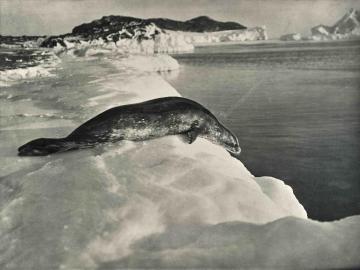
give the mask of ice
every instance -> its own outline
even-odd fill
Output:
[[[336,40],[349,39],[358,39],[360,35],[360,12],[355,9],[350,9],[343,17],[332,26],[320,25],[311,28],[311,34],[308,39],[316,41]]]
[[[18,83],[24,80],[32,79],[36,78],[45,77],[51,77],[55,74],[52,72],[59,63],[60,59],[52,53],[48,60],[44,63],[40,64],[36,66],[33,66],[22,68],[11,69],[0,71],[0,86],[7,87],[15,83]],[[16,62],[22,62],[21,59]]]
[[[241,30],[232,30],[211,32],[199,33],[191,32],[169,31],[166,32],[173,36],[177,36],[186,43],[196,45],[207,43],[214,43],[235,41],[240,42],[246,41],[267,40],[268,38],[265,25],[261,27],[257,27]]]
[[[175,70],[179,69],[179,65],[177,61],[173,58],[167,55],[156,55],[152,56],[136,55],[131,55],[125,58],[121,58],[114,62],[112,62],[118,66],[116,67],[120,68],[131,69],[138,73],[139,71],[146,72],[146,71],[151,72],[163,72]]]
[[[0,71],[0,81],[4,83],[7,82],[11,82],[19,80],[32,78],[37,77],[46,77],[51,76],[51,74],[48,70],[44,68],[39,66],[34,66],[36,67],[21,68],[8,70],[4,71]]]
[[[176,65],[169,56],[132,56],[128,58],[110,58],[91,61],[81,58],[62,62],[64,75],[58,74],[57,81],[44,82],[40,89],[27,89],[27,94],[37,98],[37,102],[48,102],[47,109],[35,109],[30,101],[0,100],[4,104],[12,103],[13,108],[5,117],[15,115],[16,121],[1,125],[0,136],[0,156],[1,161],[0,174],[0,269],[86,269],[153,268],[324,268],[350,268],[360,265],[358,254],[360,217],[356,216],[333,222],[319,222],[307,219],[306,211],[295,197],[291,188],[282,181],[271,177],[254,177],[240,161],[232,157],[225,149],[199,137],[193,144],[187,144],[177,135],[141,142],[124,141],[112,144],[99,145],[95,148],[42,157],[18,157],[15,150],[21,144],[38,137],[63,137],[87,119],[110,107],[166,96],[179,96],[178,92],[156,72]],[[16,93],[14,88],[9,88],[7,95]],[[80,115],[69,120],[69,115]],[[64,115],[66,119],[53,118]]]
[[[147,267],[148,268],[175,268],[186,269],[190,268],[249,269],[322,269],[355,268],[360,265],[359,251],[360,245],[357,240],[360,236],[359,228],[360,216],[353,216],[337,222],[325,223],[290,217],[277,220],[263,225],[241,222],[230,222],[213,225],[183,225],[170,227],[165,232],[147,237],[133,244],[133,253],[129,256],[120,260],[105,263],[100,266],[106,269]]]
[[[9,126],[5,128],[0,128],[0,131],[11,130],[15,130],[34,129],[48,128],[57,127],[71,127],[75,124],[72,121],[68,120],[59,120],[55,121],[44,121],[33,123],[24,124],[18,125]]]
[[[178,137],[167,137],[161,139],[140,143],[125,142],[118,145],[109,145],[102,149],[75,152],[42,159],[43,165],[36,165],[37,169],[4,177],[3,186],[5,210],[12,226],[6,227],[3,233],[16,238],[18,242],[14,252],[21,254],[15,261],[17,266],[45,253],[49,258],[59,256],[58,249],[62,243],[57,243],[59,238],[74,242],[69,247],[68,263],[61,262],[69,268],[81,265],[91,266],[132,254],[131,245],[136,241],[154,233],[160,233],[168,227],[177,224],[216,224],[220,222],[238,220],[256,223],[264,223],[290,214],[306,218],[306,214],[300,204],[296,211],[286,212],[261,190],[252,176],[241,163],[232,158],[225,150],[202,139],[197,140],[193,145],[184,144]],[[15,202],[8,204],[10,188],[15,189],[23,198],[22,203]],[[290,189],[283,189],[292,200],[297,201]],[[46,266],[55,265],[56,261],[48,260]],[[68,228],[65,233],[63,229],[65,221]],[[81,213],[81,220],[77,217],[76,212]],[[50,242],[56,247],[49,249]],[[81,253],[80,261],[75,254]],[[20,215],[18,221],[14,215]],[[43,228],[40,233],[37,228]]]

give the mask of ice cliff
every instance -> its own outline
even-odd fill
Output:
[[[235,41],[247,41],[266,40],[268,39],[265,26],[257,27],[239,30],[231,30],[212,32],[199,33],[191,32],[180,32],[166,31],[171,35],[177,35],[181,37],[186,43],[190,44],[199,45],[197,44],[215,43]]]
[[[86,269],[157,268],[280,268],[294,269],[315,268],[346,268],[360,266],[359,255],[360,217],[356,216],[333,222],[323,223],[307,219],[305,210],[295,197],[291,188],[282,181],[271,177],[254,177],[240,161],[232,157],[222,148],[204,139],[199,139],[189,146],[176,136],[141,142],[124,142],[100,146],[94,149],[72,152],[45,157],[19,158],[16,154],[16,146],[36,137],[62,137],[85,120],[112,106],[142,101],[163,96],[179,96],[178,92],[153,71],[177,68],[170,56],[140,56],[107,58],[102,56],[95,61],[79,58],[64,57],[57,77],[48,79],[39,84],[27,84],[25,94],[20,87],[17,93],[15,88],[9,89],[15,97],[10,105],[2,105],[2,115],[15,118],[15,122],[0,122],[0,140],[4,142],[0,146],[1,167],[0,172],[0,269]],[[48,106],[30,107],[35,102],[47,101]],[[16,116],[23,111],[27,112],[25,118]],[[45,119],[35,115],[54,115]],[[95,53],[88,57],[97,57]]]
[[[265,27],[256,27],[249,29],[235,22],[219,22],[205,16],[201,16],[184,22],[161,18],[151,19],[142,19],[130,17],[118,16],[106,16],[98,20],[75,27],[71,33],[59,36],[49,37],[41,42],[41,47],[62,48],[76,47],[76,48],[87,45],[100,45],[104,47],[117,48],[134,53],[168,53],[188,51],[192,51],[195,44],[201,43],[235,41],[262,40],[267,39],[266,31]]]
[[[201,16],[185,21],[179,21],[163,18],[142,19],[138,18],[122,16],[105,16],[100,19],[74,27],[71,33],[56,36],[44,37],[22,37],[0,36],[0,43],[4,46],[41,47],[54,48],[58,51],[62,51],[75,48],[78,49],[94,46],[126,52],[147,54],[160,53],[189,52],[193,50],[195,45],[202,43],[237,41],[267,40],[266,27],[260,27],[248,28],[236,22],[222,22],[214,20],[206,16]]]

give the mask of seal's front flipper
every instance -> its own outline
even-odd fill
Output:
[[[195,121],[191,126],[190,130],[183,133],[183,136],[186,142],[190,144],[191,144],[195,141],[199,134],[200,134],[201,130],[199,127],[199,125],[198,121]]]
[[[191,130],[186,133],[185,134],[188,143],[191,144],[195,141],[198,136],[200,132],[199,131],[201,130],[197,129],[192,129],[194,130]]]

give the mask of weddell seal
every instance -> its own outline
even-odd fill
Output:
[[[237,137],[229,130],[220,123],[212,113],[201,105],[191,100],[180,97],[167,97],[150,100],[145,102],[120,106],[109,109],[89,120],[74,130],[71,134],[64,138],[40,138],[29,142],[18,148],[18,156],[42,156],[66,151],[93,147],[101,143],[110,142],[116,142],[121,140],[142,141],[169,135],[182,135],[189,144],[193,143],[198,136],[206,139],[214,143],[222,146],[233,155],[238,155],[241,151],[239,146]]]

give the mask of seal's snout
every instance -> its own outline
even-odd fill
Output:
[[[235,155],[239,155],[241,153],[241,149],[239,144],[238,139],[233,133],[229,131],[229,133],[227,143],[227,147],[226,147],[228,151]]]
[[[29,142],[18,148],[18,155],[21,156],[44,156],[57,152],[61,149],[61,144],[59,144],[60,139],[53,139],[41,138]]]
[[[29,149],[27,145],[27,144],[24,145],[18,148],[18,156],[26,156],[30,155],[27,153],[29,153]]]
[[[29,145],[25,145],[18,148],[18,156],[43,156],[48,154],[48,153],[32,147]]]
[[[233,154],[238,155],[241,153],[241,149],[239,145],[237,144],[235,144],[233,145],[226,149]]]
[[[27,151],[25,151],[23,147],[19,147],[21,148],[18,148],[18,156],[27,156]]]
[[[234,148],[235,152],[234,150],[235,154],[240,154],[241,153],[241,149],[239,145],[237,143],[237,146],[236,144]]]

